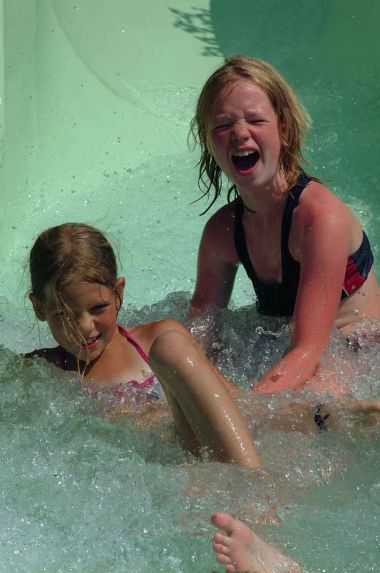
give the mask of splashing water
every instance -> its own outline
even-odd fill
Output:
[[[268,475],[208,461],[199,462],[183,451],[174,434],[169,413],[148,419],[137,412],[111,420],[102,417],[102,404],[93,397],[84,395],[75,373],[63,373],[37,359],[30,362],[3,348],[0,355],[1,380],[2,526],[2,570],[9,572],[36,571],[142,571],[179,572],[216,570],[210,547],[209,514],[216,510],[226,509],[246,519],[257,531],[278,542],[310,571],[353,572],[360,561],[362,572],[375,571],[377,511],[380,495],[377,467],[380,444],[379,435],[374,426],[363,425],[357,418],[347,416],[344,433],[335,430],[319,433],[313,427],[306,433],[288,431],[274,421],[283,406],[312,399],[307,393],[269,399],[248,393],[238,400],[249,422]],[[289,343],[289,327],[279,319],[261,326],[252,306],[225,312],[220,340],[219,366],[243,388],[282,354]],[[353,353],[337,335],[331,340],[330,351],[334,364],[350,362],[351,367],[360,378],[359,396],[378,396],[378,359],[375,354]],[[189,296],[178,292],[156,305],[138,310],[128,309],[129,323],[156,319],[160,312],[184,320]],[[212,319],[211,315],[193,324],[192,329],[201,338]],[[257,325],[253,337],[246,334],[252,321]],[[339,543],[344,549],[338,559],[334,549]],[[241,360],[247,349],[252,358],[248,361]]]

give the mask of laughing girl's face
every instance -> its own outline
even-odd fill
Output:
[[[238,81],[234,86],[222,93],[214,108],[214,112],[210,127],[210,150],[215,160],[226,175],[237,187],[241,191],[265,187],[274,181],[279,172],[279,160],[281,148],[281,142],[278,127],[277,117],[268,97],[263,90],[250,81]]]

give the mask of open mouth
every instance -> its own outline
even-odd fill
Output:
[[[91,349],[95,347],[97,343],[101,336],[100,333],[99,335],[92,337],[87,338],[85,343],[82,345],[84,348]]]
[[[238,170],[243,171],[250,169],[255,166],[260,156],[257,150],[245,150],[232,155],[232,160],[234,165]]]

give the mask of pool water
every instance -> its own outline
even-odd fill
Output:
[[[249,0],[142,1],[59,0],[1,0],[0,21],[4,27],[0,80],[0,118],[3,135],[1,180],[3,216],[0,231],[0,350],[1,554],[0,572],[79,572],[200,573],[224,570],[212,557],[209,517],[214,510],[227,510],[248,520],[258,531],[290,553],[311,573],[378,573],[380,484],[378,474],[379,432],[355,419],[347,419],[345,431],[302,434],[274,429],[270,422],[287,397],[257,405],[249,397],[240,400],[270,476],[209,461],[199,462],[181,450],[168,415],[149,423],[131,415],[112,421],[101,416],[101,404],[85,395],[75,375],[63,374],[38,360],[28,367],[18,354],[52,342],[43,324],[37,325],[25,295],[29,286],[25,266],[32,241],[44,227],[70,220],[89,222],[106,231],[119,252],[122,273],[127,279],[126,301],[121,318],[125,324],[170,316],[183,320],[194,284],[197,246],[205,218],[198,217],[206,202],[197,202],[196,152],[187,149],[187,131],[199,89],[210,72],[230,53],[248,53],[268,60],[282,71],[307,107],[314,121],[306,152],[312,167],[358,214],[380,259],[378,135],[379,131],[377,34],[378,6],[369,2],[365,10],[353,2]],[[220,342],[219,365],[243,389],[285,350],[289,337],[287,325],[280,320],[262,321],[255,314],[250,286],[241,272]],[[330,344],[330,362],[344,373],[347,365],[355,372],[355,392],[358,397],[379,397],[380,362],[376,348],[354,354],[335,334]],[[257,408],[265,411],[267,423],[260,424],[254,415]],[[201,339],[204,322],[192,326]]]
[[[305,434],[274,429],[271,422],[275,418],[278,407],[294,397],[253,401],[251,394],[239,401],[249,421],[268,475],[210,461],[199,462],[183,451],[174,435],[170,417],[142,421],[138,416],[127,416],[111,421],[101,416],[102,404],[83,393],[77,376],[59,372],[39,359],[26,367],[24,359],[5,349],[1,353],[1,456],[2,523],[1,528],[2,562],[1,571],[138,571],[187,572],[220,571],[211,555],[209,516],[216,509],[227,509],[247,520],[256,530],[285,549],[311,572],[376,571],[378,564],[378,532],[380,485],[378,476],[379,434],[374,427],[361,424],[358,419],[348,418],[343,433],[332,430]],[[247,379],[269,363],[286,345],[289,335],[282,324],[273,324],[271,332],[253,329],[254,336],[241,335],[255,311],[252,307],[229,312],[226,320],[230,350],[221,355],[221,366],[244,387]],[[378,395],[378,357],[356,355],[350,362],[367,386],[358,388],[358,394]],[[347,359],[347,350],[336,334],[329,349],[337,366]],[[248,366],[240,360],[243,348],[262,348],[262,354]],[[175,309],[184,304],[183,297],[174,297],[169,313],[175,315]],[[133,318],[141,320],[148,310],[133,313]],[[265,414],[265,421],[259,421],[255,415],[258,410]],[[301,394],[297,400],[309,399]]]

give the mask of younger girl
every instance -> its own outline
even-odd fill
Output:
[[[349,335],[357,321],[365,317],[373,319],[380,319],[380,288],[373,270],[373,258],[369,241],[360,224],[348,207],[316,178],[308,175],[302,169],[302,142],[310,121],[290,87],[274,68],[262,61],[249,57],[237,56],[229,59],[210,76],[201,92],[192,126],[192,132],[200,146],[199,181],[206,194],[213,192],[212,204],[222,192],[222,173],[230,180],[228,203],[216,212],[206,224],[199,248],[197,283],[192,302],[194,311],[199,312],[206,308],[220,309],[228,305],[239,263],[244,266],[256,293],[258,310],[261,314],[292,317],[292,343],[288,353],[269,370],[255,387],[255,392],[275,392],[303,387],[308,379],[315,373],[334,326],[345,336]]]
[[[213,457],[221,461],[234,462],[245,467],[259,467],[260,463],[247,426],[227,389],[227,381],[210,364],[187,329],[174,320],[163,320],[126,329],[117,323],[117,316],[123,300],[125,279],[117,276],[117,265],[112,247],[101,232],[85,224],[67,223],[48,229],[40,234],[31,250],[30,258],[31,291],[29,296],[38,320],[47,321],[58,346],[35,351],[32,355],[39,355],[63,370],[77,371],[82,375],[87,387],[96,391],[105,390],[122,399],[130,386],[149,388],[157,376],[173,413],[176,430],[188,449],[194,453],[199,453],[201,448],[206,448]]]

